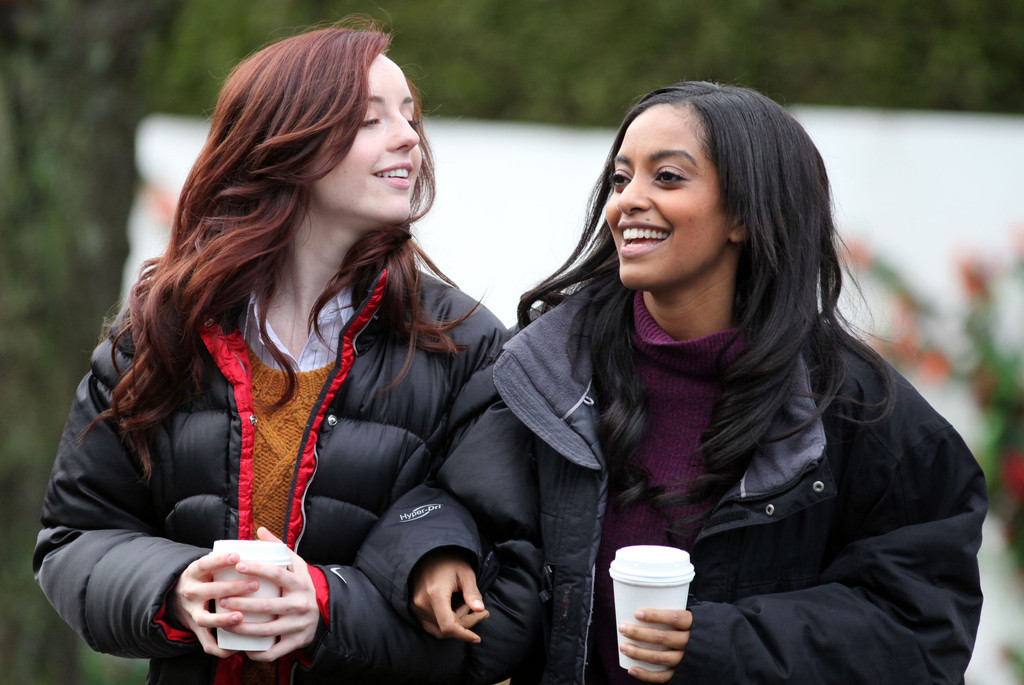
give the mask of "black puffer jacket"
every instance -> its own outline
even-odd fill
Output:
[[[982,601],[977,560],[987,502],[983,473],[956,431],[898,376],[895,409],[885,420],[866,422],[885,387],[869,365],[850,354],[844,388],[824,417],[785,439],[758,449],[744,477],[717,504],[690,551],[696,574],[689,598],[694,623],[685,655],[670,682],[691,685],[762,684],[906,685],[962,683],[977,631]],[[441,468],[437,478],[445,495],[423,488],[406,495],[407,506],[453,494],[474,515],[481,532],[507,551],[495,587],[515,582],[543,608],[545,641],[543,673],[527,678],[549,684],[583,684],[586,664],[592,658],[591,611],[594,573],[609,573],[595,565],[607,495],[607,474],[597,435],[599,408],[590,386],[590,293],[584,290],[510,340],[493,369],[501,400],[484,414]],[[427,550],[415,543],[417,522],[398,525],[385,516],[371,535],[389,536],[390,548],[421,554]],[[787,425],[798,426],[812,409],[807,371],[802,368],[793,379]],[[425,517],[432,529],[458,528],[452,506]],[[397,599],[406,578],[371,577]],[[543,567],[533,562],[536,546],[543,545]],[[452,533],[450,544],[458,546],[463,535]],[[470,550],[486,556],[483,548],[465,545]]]
[[[117,375],[111,361],[111,340],[104,341],[93,354],[92,368],[79,387],[58,452],[45,501],[34,559],[35,574],[51,603],[93,649],[121,656],[152,659],[149,683],[236,683],[240,656],[219,661],[204,654],[194,636],[173,625],[166,613],[165,598],[186,565],[208,552],[216,538],[252,538],[250,494],[253,417],[248,358],[241,334],[210,325],[201,332],[210,356],[207,388],[165,420],[155,442],[152,480],[145,485],[136,462],[107,423],[100,423],[81,440],[83,429],[107,406]],[[480,309],[450,333],[466,350],[452,356],[416,351],[409,373],[395,389],[379,392],[399,374],[408,348],[374,316],[384,285],[383,274],[374,292],[358,309],[341,337],[337,367],[312,411],[297,462],[285,542],[309,563],[323,570],[329,590],[329,621],[322,621],[316,640],[300,660],[283,659],[284,682],[305,684],[355,682],[459,682],[468,651],[464,643],[436,640],[398,617],[362,573],[350,566],[369,529],[396,498],[423,481],[491,398],[490,366],[506,332],[488,311]],[[429,314],[440,319],[456,319],[475,305],[467,296],[434,280],[426,280],[420,296]],[[130,364],[130,357],[120,353],[120,365]]]

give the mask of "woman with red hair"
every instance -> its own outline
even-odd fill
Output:
[[[425,480],[491,396],[490,365],[505,331],[492,315],[452,286],[411,239],[410,224],[428,210],[434,192],[432,159],[420,128],[420,106],[400,68],[385,56],[391,38],[378,31],[335,27],[308,32],[271,45],[240,63],[222,89],[208,139],[185,183],[165,254],[146,263],[123,311],[110,326],[75,397],[46,496],[34,562],[35,575],[53,605],[93,649],[121,656],[152,659],[148,683],[451,682],[504,677],[502,663],[514,663],[518,655],[489,653],[490,662],[474,661],[467,643],[436,640],[396,614],[353,562],[369,529],[397,497]],[[291,567],[239,563],[237,555],[210,552],[215,539],[281,540],[290,548]],[[277,638],[268,651],[241,653],[218,647],[216,630]],[[246,597],[263,582],[281,586],[280,599]],[[245,580],[215,582],[213,572],[234,565]],[[249,611],[273,615],[268,623],[242,623]],[[488,613],[463,616],[467,628]]]

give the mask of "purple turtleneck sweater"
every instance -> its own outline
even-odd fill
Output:
[[[658,326],[644,305],[642,293],[638,292],[634,300],[634,359],[640,379],[648,394],[649,427],[637,450],[636,459],[650,474],[650,485],[665,487],[667,491],[685,490],[705,470],[704,459],[698,448],[701,435],[710,422],[712,409],[721,393],[717,363],[719,354],[736,330],[725,330],[694,340],[676,341]],[[596,652],[590,659],[586,677],[587,685],[638,683],[618,663],[617,628],[614,611],[613,586],[608,570],[618,548],[631,545],[672,545],[688,550],[697,534],[668,536],[668,527],[673,520],[701,513],[703,505],[674,506],[664,515],[646,503],[635,503],[620,509],[613,505],[618,492],[610,486],[595,573],[594,605],[591,630]],[[722,360],[728,365],[740,351],[741,343],[734,343]]]

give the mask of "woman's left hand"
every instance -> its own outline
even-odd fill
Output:
[[[684,655],[689,640],[692,623],[692,612],[684,610],[663,610],[643,609],[636,612],[635,617],[644,622],[670,626],[670,630],[644,626],[632,623],[623,623],[619,628],[620,633],[631,640],[664,646],[665,650],[650,649],[624,642],[620,649],[628,657],[650,663],[669,667],[663,671],[652,671],[639,667],[633,667],[628,670],[630,675],[642,681],[657,683],[669,682]]]
[[[231,631],[238,634],[263,637],[278,636],[278,640],[268,651],[246,652],[251,660],[266,662],[274,661],[288,654],[306,647],[313,641],[320,618],[315,589],[306,562],[293,551],[289,551],[292,559],[291,569],[272,564],[239,562],[235,567],[238,572],[253,576],[261,582],[272,582],[281,587],[281,596],[277,598],[257,598],[240,596],[221,599],[220,603],[224,608],[235,611],[272,614],[275,618],[265,623],[243,623],[232,626]],[[257,538],[265,541],[282,542],[265,528],[260,527],[257,532]]]

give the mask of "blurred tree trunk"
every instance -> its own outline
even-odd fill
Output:
[[[0,518],[0,537],[11,552],[0,556],[0,669],[4,683],[81,683],[77,660],[80,642],[49,606],[32,577],[30,560],[45,486],[68,406],[99,334],[101,321],[119,297],[121,268],[127,249],[125,226],[135,187],[134,132],[143,111],[136,76],[144,50],[169,25],[174,0],[19,0],[0,0],[0,501],[6,514]]]

